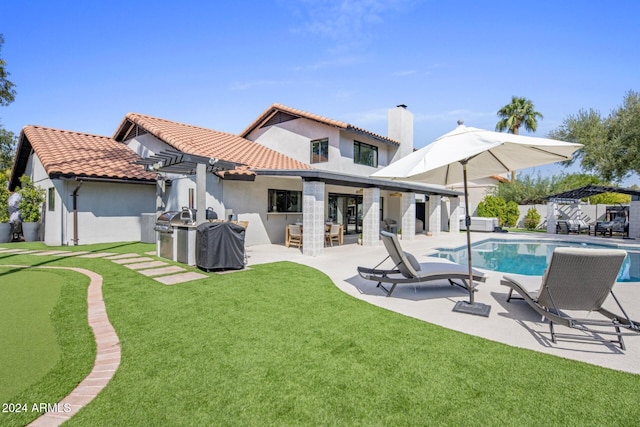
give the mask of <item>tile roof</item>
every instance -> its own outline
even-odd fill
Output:
[[[244,137],[248,136],[255,129],[263,125],[278,112],[283,112],[301,118],[305,118],[311,120],[330,126],[336,127],[343,130],[365,135],[391,145],[400,145],[400,142],[387,137],[344,122],[324,117],[316,114],[310,113],[280,104],[274,103],[268,108],[252,123],[243,131],[238,135]]]
[[[313,169],[310,165],[301,162],[262,145],[239,136],[232,134],[135,113],[128,113],[113,137],[117,140],[122,140],[131,126],[136,125],[180,151],[191,154],[217,158],[247,165],[247,168],[238,170],[232,173],[239,174],[248,174],[247,169]]]
[[[56,129],[37,126],[25,126],[21,132],[16,163],[24,161],[25,165],[31,148],[35,151],[49,176],[70,176],[87,177],[154,182],[157,174],[146,172],[142,166],[132,163],[140,158],[124,144],[117,142],[112,138],[84,133]]]

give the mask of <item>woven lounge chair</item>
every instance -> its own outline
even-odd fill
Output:
[[[627,315],[612,290],[626,254],[624,250],[612,249],[564,248],[555,248],[546,272],[541,281],[535,277],[523,277],[505,276],[500,284],[510,287],[507,303],[512,299],[514,289],[537,312],[549,321],[552,342],[556,344],[556,338],[599,341],[616,343],[624,350],[623,335],[632,335],[640,332],[640,324],[631,320]],[[623,314],[617,315],[601,307],[610,294]],[[579,330],[586,334],[560,334],[554,331],[554,323]],[[589,315],[589,318],[572,317],[563,310],[579,312],[599,312],[603,317]],[[603,335],[616,336],[617,340],[602,339]]]
[[[457,285],[469,291],[469,274],[468,267],[448,261],[419,263],[413,255],[403,251],[396,235],[392,233],[381,231],[381,237],[389,255],[373,268],[357,267],[359,275],[365,279],[378,282],[377,286],[386,292],[388,298],[398,284],[416,284],[445,279],[452,285]],[[473,281],[486,282],[486,275],[473,269]],[[383,269],[377,268],[390,258],[395,265],[390,269]],[[458,279],[461,283],[453,282]],[[383,283],[390,287],[386,288]]]

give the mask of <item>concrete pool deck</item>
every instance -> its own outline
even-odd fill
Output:
[[[453,312],[453,307],[457,301],[468,301],[468,292],[445,281],[430,284],[398,286],[391,297],[387,298],[374,282],[367,281],[357,274],[357,266],[373,267],[385,258],[387,253],[383,246],[366,247],[350,244],[341,246],[326,247],[323,255],[315,257],[302,255],[299,249],[287,248],[282,245],[260,245],[247,248],[249,266],[273,261],[290,261],[316,268],[329,276],[339,289],[352,296],[380,307],[454,330],[513,346],[528,349],[618,370],[640,374],[640,335],[625,337],[626,350],[621,350],[617,345],[592,341],[577,341],[559,340],[555,344],[551,342],[548,325],[523,301],[506,302],[508,288],[499,284],[503,273],[486,270],[487,282],[479,285],[474,300],[492,306],[489,318]],[[640,252],[640,241],[588,236],[521,233],[485,233],[473,232],[472,243],[492,238],[512,240],[558,240],[617,245],[637,248]],[[413,254],[420,261],[427,261],[427,257],[436,247],[455,248],[466,244],[466,235],[443,233],[436,236],[417,235],[414,240],[400,240],[404,250]],[[640,322],[640,283],[627,282],[614,285],[614,292],[631,318]],[[575,330],[557,326],[557,332],[580,333]],[[613,301],[610,297],[604,305],[618,313],[618,309],[612,305]]]

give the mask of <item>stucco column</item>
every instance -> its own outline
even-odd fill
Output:
[[[363,246],[375,246],[379,244],[380,224],[380,188],[363,188],[363,220],[362,241]]]
[[[547,233],[554,234],[556,233],[557,217],[557,202],[554,200],[550,200],[547,205]]]
[[[429,214],[428,218],[429,228],[428,230],[434,235],[441,233],[441,196],[437,195],[429,195]]]
[[[632,196],[629,211],[629,238],[640,238],[640,196]]]
[[[415,193],[402,193],[401,200],[401,220],[402,240],[413,240],[415,237]]]
[[[324,248],[325,187],[324,182],[314,181],[303,181],[303,246],[302,251],[304,255],[317,256],[323,254]]]
[[[164,214],[165,208],[164,199],[166,186],[165,185],[165,179],[164,175],[158,174],[156,178],[156,217],[159,217],[163,212]]]
[[[450,204],[449,223],[449,233],[460,233],[460,223],[459,219],[461,214],[462,214],[462,210],[459,197],[449,197]]]

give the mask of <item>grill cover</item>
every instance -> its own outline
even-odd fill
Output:
[[[245,228],[239,225],[227,222],[210,223],[206,222],[196,227],[196,265],[204,271],[234,269],[240,269],[244,268],[245,253],[244,243],[245,239]]]

